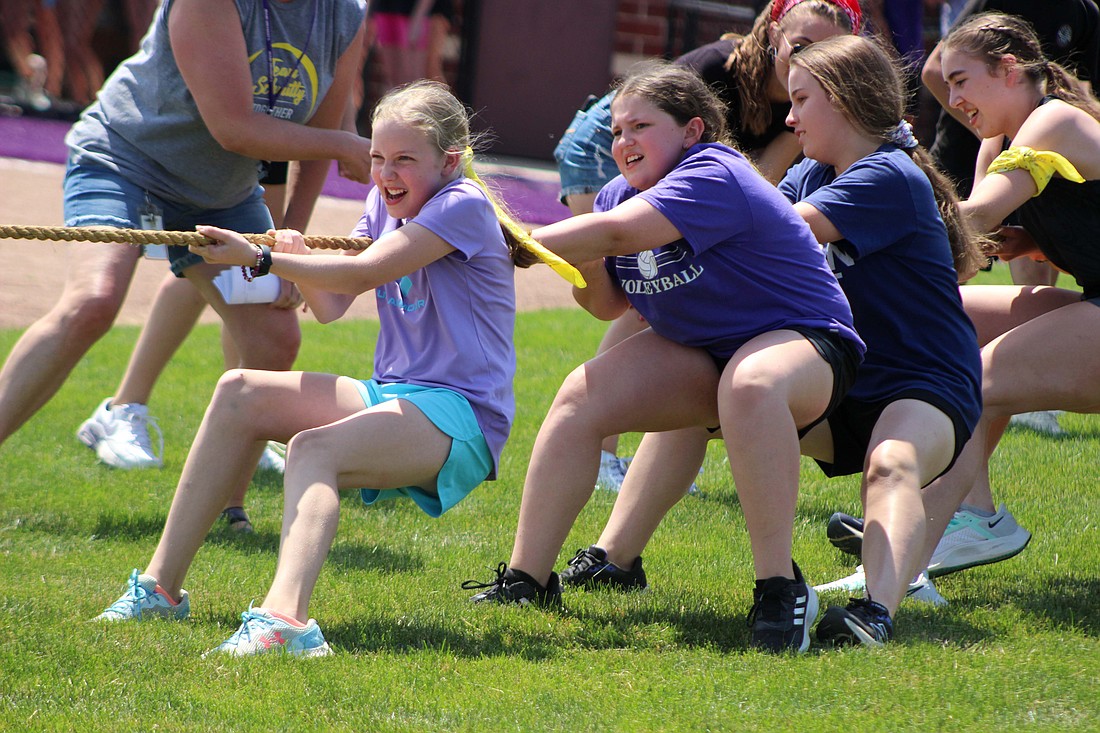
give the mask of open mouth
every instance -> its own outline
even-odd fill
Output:
[[[644,156],[640,154],[633,154],[626,156],[625,161],[626,165],[630,166],[644,159]]]
[[[399,188],[385,187],[383,190],[384,192],[386,204],[394,204],[398,202],[406,196],[408,192],[408,189]]]

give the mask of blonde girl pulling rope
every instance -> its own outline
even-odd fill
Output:
[[[232,370],[221,378],[187,461],[159,545],[143,572],[134,569],[125,594],[99,617],[105,620],[132,620],[156,616],[187,617],[191,601],[182,587],[185,575],[225,500],[249,480],[251,452],[269,439],[288,442],[284,519],[277,573],[261,605],[243,612],[241,628],[216,650],[237,656],[281,649],[293,654],[320,656],[330,651],[317,623],[309,617],[309,600],[337,528],[340,490],[360,490],[364,502],[405,496],[434,518],[447,511],[484,480],[493,478],[514,417],[514,266],[534,262],[532,251],[518,243],[524,236],[470,172],[469,125],[464,107],[440,83],[421,82],[387,94],[374,111],[371,155],[373,187],[353,236],[373,239],[371,247],[339,256],[312,256],[300,234],[287,230],[276,233],[274,251],[225,229],[200,225],[198,233],[213,242],[190,247],[210,262],[241,267],[243,277],[261,277],[270,272],[297,283],[314,316],[324,323],[340,317],[357,295],[373,293],[379,311],[380,330],[371,379],[315,373]]]

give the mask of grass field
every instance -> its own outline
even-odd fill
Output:
[[[117,597],[132,567],[142,567],[152,553],[189,444],[220,369],[217,329],[199,327],[158,386],[152,407],[166,436],[166,468],[156,472],[118,472],[105,469],[73,436],[75,428],[116,384],[138,331],[117,328],[86,357],[58,396],[0,452],[0,730],[515,730],[610,731],[665,730],[1100,730],[1100,545],[1100,424],[1094,418],[1065,414],[1066,437],[1053,439],[1011,429],[992,465],[995,493],[1035,535],[1027,551],[1013,560],[942,578],[938,585],[951,604],[943,609],[905,603],[897,616],[897,641],[882,651],[812,648],[804,657],[770,656],[746,650],[752,575],[747,536],[720,445],[712,445],[700,483],[703,495],[686,499],[669,515],[644,557],[653,590],[643,594],[568,593],[564,611],[471,606],[459,584],[468,577],[486,580],[510,552],[526,464],[537,428],[563,375],[592,354],[603,327],[577,310],[522,313],[518,324],[517,422],[497,482],[484,485],[442,520],[431,520],[406,501],[365,508],[351,492],[343,500],[341,528],[310,608],[338,655],[325,660],[199,658],[233,632],[250,600],[262,598],[273,572],[282,504],[278,479],[259,475],[247,500],[257,532],[242,538],[216,527],[188,576],[193,612],[187,623],[99,624],[86,622]],[[812,583],[849,574],[854,563],[825,542],[824,521],[835,510],[859,513],[856,477],[827,481],[809,461],[804,462],[794,554]],[[307,323],[300,369],[368,374],[376,323],[354,322],[322,327]],[[596,538],[614,498],[597,492],[566,544],[559,565]],[[8,353],[18,333],[0,331],[0,354]]]

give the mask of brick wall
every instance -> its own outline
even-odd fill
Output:
[[[639,56],[655,56],[663,54],[665,50],[668,25],[668,0],[619,0],[618,5],[615,41],[615,53]]]
[[[613,73],[620,74],[633,63],[644,58],[663,56],[674,58],[700,45],[714,41],[727,32],[746,33],[755,14],[755,3],[749,0],[618,0],[618,6],[614,50]]]

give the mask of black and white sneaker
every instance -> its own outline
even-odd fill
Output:
[[[487,583],[471,580],[464,581],[461,587],[465,590],[485,589],[470,598],[473,603],[492,602],[505,604],[512,603],[522,605],[535,604],[533,605],[561,607],[561,587],[557,573],[552,573],[547,586],[543,586],[527,573],[510,568],[502,561],[496,569],[496,578]]]
[[[810,628],[818,613],[818,598],[812,587],[806,583],[798,566],[794,564],[794,580],[779,576],[757,581],[754,590],[754,603],[746,621],[751,628],[751,647],[776,653],[786,651],[804,652],[810,645]]]
[[[864,519],[837,512],[830,517],[827,527],[827,536],[831,544],[844,553],[860,557],[862,549],[864,523]]]
[[[893,637],[893,623],[887,610],[884,606],[867,598],[852,598],[845,609],[834,605],[826,611],[816,630],[816,636],[820,642],[833,645],[856,644],[877,647],[882,646]]]
[[[589,588],[598,587],[607,587],[619,590],[641,590],[647,587],[646,576],[642,566],[642,558],[638,556],[627,570],[608,562],[605,550],[593,544],[587,548],[578,550],[576,554],[568,563],[568,567],[561,572],[560,579],[563,585]]]

